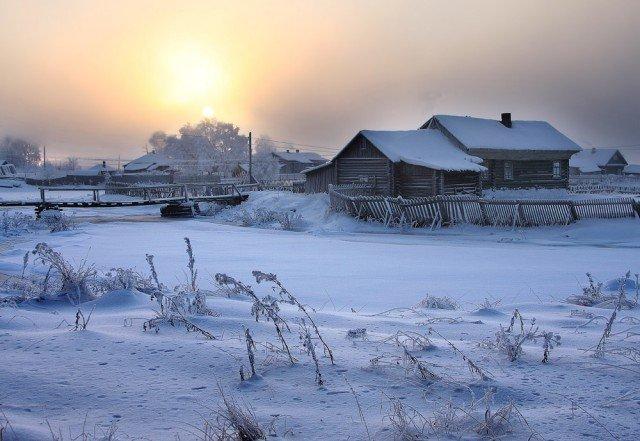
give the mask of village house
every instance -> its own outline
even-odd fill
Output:
[[[318,154],[313,152],[302,152],[297,149],[293,151],[289,149],[282,151],[276,151],[271,154],[276,158],[277,158],[281,165],[280,170],[280,174],[299,174],[305,169],[326,163],[328,161]]]
[[[634,176],[640,176],[640,164],[629,164],[624,168],[623,172],[625,175]]]
[[[307,169],[303,172],[306,176],[305,191],[309,193],[325,192],[330,184],[343,184],[368,183],[375,187],[376,193],[383,195],[410,197],[465,193],[473,193],[477,194],[481,193],[480,173],[486,170],[480,163],[481,159],[467,154],[438,130],[383,131],[362,130],[328,163]]]
[[[123,170],[125,174],[132,173],[167,173],[173,171],[173,169],[171,161],[163,155],[152,151],[124,165]]]
[[[620,151],[616,149],[606,149],[592,148],[583,150],[573,155],[570,160],[570,171],[572,175],[606,174],[622,174],[625,168],[628,164],[626,160]]]
[[[419,128],[440,131],[453,143],[468,154],[482,158],[482,164],[488,169],[482,174],[483,186],[498,188],[569,188],[569,158],[581,149],[577,144],[546,122],[542,121],[531,121],[511,120],[511,113],[503,113],[500,120],[496,120],[463,116],[435,115]]]
[[[0,179],[13,179],[18,177],[17,172],[14,164],[11,163],[6,160],[0,160]]]

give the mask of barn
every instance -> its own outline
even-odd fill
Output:
[[[577,144],[545,121],[534,121],[512,120],[510,113],[503,113],[500,120],[496,120],[464,116],[444,115],[435,115],[420,127],[422,129],[437,130],[447,137],[450,141],[470,155],[482,158],[482,163],[488,170],[482,174],[483,186],[498,188],[569,188],[569,158],[582,149]]]
[[[374,186],[377,193],[381,195],[411,197],[448,194],[471,193],[481,193],[480,173],[486,170],[480,163],[482,159],[466,154],[438,130],[384,131],[362,130],[329,162],[303,171],[306,176],[306,193],[326,192],[331,184],[343,184],[368,183]]]

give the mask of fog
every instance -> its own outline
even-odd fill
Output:
[[[512,111],[514,119],[546,119],[583,146],[632,146],[623,150],[631,160],[640,163],[640,1],[450,1],[242,2],[129,1],[100,2],[78,1],[52,2],[3,0],[0,4],[0,57],[3,69],[0,84],[0,133],[22,136],[46,145],[53,156],[132,157],[142,152],[149,134],[155,130],[175,131],[182,124],[200,119],[203,106],[211,106],[217,118],[238,124],[243,130],[309,145],[328,157],[359,129],[414,129],[435,112],[496,117],[503,111]]]

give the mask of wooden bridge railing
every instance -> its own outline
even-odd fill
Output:
[[[147,201],[167,199],[177,199],[181,198],[187,200],[195,198],[230,195],[235,195],[242,196],[241,191],[233,184],[207,183],[185,183],[181,184],[139,185],[110,184],[101,186],[89,187],[66,187],[62,186],[54,187],[39,187],[41,203],[48,203],[46,192],[82,191],[91,192],[93,201],[100,202],[100,193],[122,195]]]
[[[609,218],[640,217],[640,202],[632,198],[616,198],[581,200],[503,200],[483,199],[475,196],[463,195],[410,198],[373,196],[358,194],[355,187],[332,186],[329,190],[331,208],[336,211],[344,211],[359,219],[380,221],[387,225],[394,224],[401,225],[437,227],[447,225],[464,223],[479,225],[522,227],[556,225],[565,225],[581,219],[596,218]]]

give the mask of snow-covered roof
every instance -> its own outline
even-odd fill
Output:
[[[327,160],[317,153],[313,152],[289,151],[276,151],[272,153],[283,160],[288,161],[295,161],[295,162],[311,164],[315,162],[324,161]]]
[[[545,121],[528,121],[516,120],[512,121],[512,127],[507,127],[496,120],[464,116],[442,115],[436,115],[434,118],[459,141],[467,148],[513,150],[581,151],[580,147],[574,142]]]
[[[482,159],[474,156],[470,156],[459,148],[440,131],[428,129],[420,130],[398,131],[380,131],[364,130],[360,132],[386,156],[393,162],[403,162],[414,165],[422,166],[438,170],[457,171],[484,171],[485,167],[481,166]]]
[[[571,156],[570,161],[570,167],[577,168],[583,173],[597,172],[602,170],[600,169],[606,166],[619,151],[616,149],[604,149],[593,148],[589,149],[585,149]]]
[[[321,164],[306,168],[300,171],[301,174],[305,174],[322,168],[327,167],[332,165],[333,161],[334,160],[332,160]]]
[[[624,167],[624,173],[631,174],[640,174],[640,164],[630,164]]]
[[[76,170],[70,172],[67,174],[74,176],[98,176],[105,172],[112,172],[116,171],[115,168],[109,166],[105,166],[104,167],[102,163],[98,163],[86,169]]]
[[[164,155],[153,152],[151,152],[140,157],[128,163],[124,166],[124,170],[130,172],[150,170],[154,170],[161,166],[170,166],[171,162]]]

